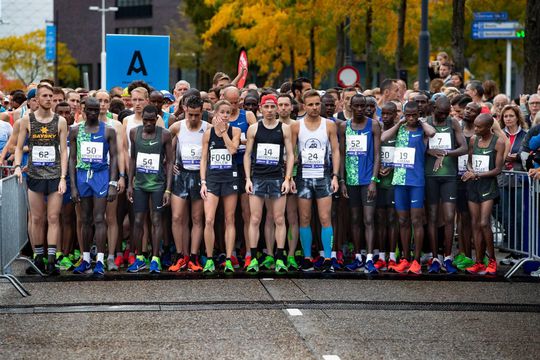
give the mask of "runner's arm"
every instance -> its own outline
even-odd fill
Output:
[[[447,151],[446,156],[449,156],[458,157],[462,155],[467,154],[468,148],[465,137],[464,138],[463,132],[459,123],[456,119],[452,118],[452,126],[454,130],[456,141],[459,147],[456,149]]]
[[[247,132],[247,139],[246,148],[244,156],[243,163],[246,179],[246,180],[250,180],[251,176],[251,154],[253,150],[253,148],[254,140],[257,128],[257,125],[250,125]]]

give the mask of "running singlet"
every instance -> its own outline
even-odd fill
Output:
[[[498,139],[497,135],[493,135],[488,147],[484,148],[479,147],[479,138],[476,136],[473,147],[472,160],[472,167],[474,172],[479,173],[484,173],[489,171],[495,168],[496,164],[496,158],[497,152],[495,147]]]
[[[163,112],[162,115],[162,120],[163,118],[165,128],[169,129],[169,119],[171,114],[166,112]]]
[[[135,144],[134,142],[136,157],[135,188],[149,192],[161,190],[165,184],[165,172],[163,166],[163,162],[165,155],[165,148],[162,141],[162,135],[164,130],[161,126],[156,126],[155,133],[155,137],[151,139],[142,139],[143,125],[136,128]]]
[[[284,164],[284,141],[281,122],[279,122],[275,128],[269,129],[265,127],[263,121],[259,121],[257,124],[257,128],[252,155],[252,173],[253,177],[268,179],[279,179],[283,178]]]
[[[58,122],[59,124],[59,117],[56,113],[50,122],[45,124],[37,121],[33,112],[29,114],[30,124],[30,134],[28,142],[29,150],[28,176],[34,179],[51,179],[60,178],[61,174]]]
[[[77,140],[77,163],[76,168],[78,169],[85,170],[100,171],[108,169],[109,165],[108,162],[109,144],[106,138],[106,129],[107,125],[100,120],[98,132],[94,133],[90,133],[86,132],[85,122],[79,123],[78,128],[79,126],[76,142]]]
[[[434,127],[436,131],[435,137],[429,138],[428,145],[429,149],[444,150],[448,150],[448,151],[456,149],[457,145],[451,117],[447,117],[443,125],[434,125],[432,117],[428,118],[428,123]],[[457,173],[457,168],[458,158],[456,157],[445,156],[443,160],[441,168],[434,172],[433,169],[436,159],[437,158],[426,154],[425,176],[440,176],[455,177]]]
[[[248,129],[249,125],[247,121],[246,112],[244,109],[239,109],[239,113],[237,119],[233,121],[229,122],[229,125],[235,127],[240,128],[241,132],[241,136],[240,139],[241,141],[236,154],[234,155],[235,163],[242,166],[246,147],[242,142],[246,140],[246,133]]]
[[[368,185],[373,175],[374,157],[374,145],[372,129],[372,119],[368,117],[364,128],[360,130],[354,130],[351,125],[351,119],[346,122],[345,139],[345,172],[346,184],[354,186],[359,185]]]
[[[176,156],[178,165],[182,169],[190,171],[198,171],[200,168],[200,164],[202,149],[202,140],[204,133],[207,129],[208,123],[202,121],[200,128],[194,131],[187,129],[186,120],[181,120],[180,123],[180,133],[179,131],[176,152]]]
[[[222,137],[217,136],[213,127],[211,129],[208,148],[207,171],[207,181],[221,183],[235,181],[238,176],[236,163],[233,161],[233,157],[228,150]],[[232,140],[233,134],[232,128],[230,125],[227,130],[228,135]]]
[[[381,143],[381,168],[389,168],[393,167],[393,162],[394,156],[396,139],[391,139]],[[392,169],[389,174],[385,176],[381,176],[380,181],[381,182],[377,185],[381,188],[388,189],[392,187],[393,171]]]
[[[307,128],[305,124],[305,119],[298,120],[300,124],[298,138],[299,160],[299,172],[300,178],[308,179],[309,178],[322,178],[330,173],[330,143],[327,132],[326,119],[321,117],[319,126],[316,130],[312,131]]]
[[[424,143],[424,133],[422,127],[418,126],[416,131],[407,131],[404,125],[399,128],[396,140],[396,146],[394,152],[394,172],[392,185],[398,185],[415,186],[419,187],[425,185],[424,170],[424,160],[426,147]]]
[[[467,171],[468,153],[465,154],[458,157],[458,176],[460,180],[461,176],[462,175]],[[471,137],[469,137],[465,136],[466,143],[468,148],[470,141]]]

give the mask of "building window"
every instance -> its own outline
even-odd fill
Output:
[[[117,0],[115,5],[119,8],[115,15],[116,19],[137,18],[152,18],[152,0]]]
[[[152,33],[152,27],[123,27],[121,28],[116,28],[115,30],[116,34],[123,34],[142,35],[151,35]]]

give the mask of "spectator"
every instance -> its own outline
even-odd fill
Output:
[[[458,89],[462,92],[464,91],[464,84],[463,75],[459,72],[455,72],[451,74],[452,85]]]
[[[444,83],[442,79],[438,78],[431,80],[430,85],[430,92],[433,93],[439,93],[444,85]]]
[[[499,90],[497,85],[495,81],[491,80],[485,80],[482,85],[484,89],[484,101],[487,102],[493,103],[493,100],[495,96],[499,93]]]

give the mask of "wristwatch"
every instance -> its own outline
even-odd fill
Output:
[[[109,186],[112,186],[117,187],[118,186],[118,182],[116,181],[110,181],[109,184]]]

